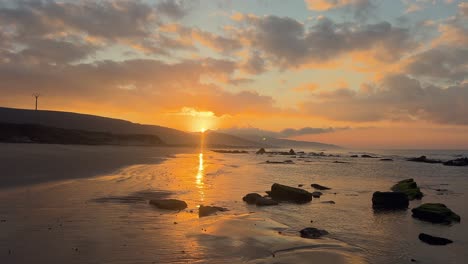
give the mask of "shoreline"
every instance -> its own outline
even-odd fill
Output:
[[[194,148],[187,148],[160,146],[111,146],[107,145],[99,146],[77,145],[45,144],[38,144],[30,143],[26,144],[6,143],[0,143],[0,170],[2,173],[0,176],[0,190],[15,188],[50,182],[94,177],[107,174],[112,173],[128,166],[140,164],[157,164],[162,162],[166,159],[175,154],[193,152]],[[22,161],[19,165],[18,160]]]

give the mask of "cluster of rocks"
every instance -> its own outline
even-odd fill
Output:
[[[291,150],[286,152],[287,151],[282,152],[284,151],[276,152],[267,152],[264,148],[260,148],[256,153],[256,154],[261,155],[265,154],[278,155],[296,155],[296,153],[293,149],[289,149]]]
[[[430,159],[425,156],[419,156],[421,157],[416,157],[407,159],[408,161],[417,162],[430,163],[432,164],[441,163],[446,166],[468,166],[468,158],[466,157],[459,158],[452,160],[445,161],[434,159]]]
[[[149,203],[150,204],[160,209],[176,211],[180,211],[186,209],[188,204],[184,201],[176,199],[153,199],[155,200],[150,200]],[[221,212],[228,211],[228,209],[226,208],[214,206],[208,206],[200,205],[199,208],[199,212],[198,210],[199,217],[203,217],[211,215],[216,213],[217,212]]]
[[[234,154],[247,154],[250,152],[243,150],[210,150],[217,153]]]
[[[391,188],[393,192],[375,192],[372,198],[372,202],[374,210],[390,210],[407,209],[409,205],[409,201],[415,199],[421,199],[423,195],[416,183],[413,179],[407,179],[397,183]],[[460,222],[461,220],[460,216],[455,213],[445,205],[440,203],[426,203],[412,209],[412,217],[426,222],[442,224],[450,224],[454,222]],[[451,240],[444,238],[432,236],[427,234],[422,233],[418,236],[420,240],[431,245],[445,245],[453,242]]]
[[[310,202],[314,198],[318,198],[324,193],[317,191],[310,193],[306,190],[276,183],[275,183],[271,186],[271,190],[265,192],[269,195],[263,196],[257,193],[250,193],[246,195],[242,198],[244,202],[251,205],[262,206],[268,206],[277,205],[281,202],[287,202],[301,204]],[[327,231],[311,227],[308,227],[303,229],[299,232],[302,238],[316,239],[328,234]],[[311,187],[318,190],[331,190],[328,187],[317,184],[311,184]],[[322,203],[335,204],[335,201],[325,201]],[[303,184],[299,184],[299,188],[303,186]]]

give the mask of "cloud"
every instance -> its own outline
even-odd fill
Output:
[[[348,6],[356,6],[362,8],[367,6],[371,4],[369,0],[305,0],[307,7],[311,10],[320,11],[324,11],[332,9],[345,7]]]
[[[161,13],[171,18],[176,19],[180,19],[187,15],[188,11],[188,9],[185,2],[184,1],[172,0],[162,0],[162,1],[156,4],[156,9]]]
[[[371,89],[366,91],[356,91],[348,89],[340,89],[329,92],[325,94],[316,94],[315,99],[302,105],[303,109],[312,114],[335,120],[359,122],[372,122],[386,120],[411,121],[419,120],[428,121],[436,123],[466,125],[468,124],[468,109],[466,103],[468,100],[468,83],[463,83],[445,88],[431,85],[425,86],[419,81],[403,74],[387,75],[375,85],[375,89]]]
[[[342,56],[357,51],[364,51],[379,60],[389,62],[397,60],[416,46],[409,29],[396,27],[387,22],[382,22],[374,24],[344,23],[337,23],[330,19],[325,17],[318,19],[315,24],[308,28],[297,20],[287,17],[269,16],[259,17],[245,16],[243,22],[250,25],[239,32],[239,37],[249,44],[252,49],[260,51],[273,63],[285,67],[296,67],[312,63],[321,63],[340,58]]]

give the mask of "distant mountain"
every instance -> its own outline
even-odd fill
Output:
[[[325,149],[335,149],[342,148],[336,145],[322,143],[318,142],[302,141],[293,140],[270,137],[266,137],[258,135],[252,134],[247,134],[244,133],[240,134],[232,134],[241,138],[258,143],[258,144],[262,144],[267,147],[272,146],[279,148],[302,148],[322,150]]]
[[[123,120],[98,116],[68,112],[18,109],[0,107],[0,123],[25,124],[36,124],[51,127],[84,131],[103,132],[115,134],[128,134],[155,135],[159,137],[165,144],[175,146],[199,146],[201,137],[199,135],[161,126],[153,125],[144,125]],[[264,145],[241,138],[216,132],[211,132],[205,139],[208,147],[259,147]]]

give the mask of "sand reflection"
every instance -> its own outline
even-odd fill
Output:
[[[204,184],[203,180],[204,176],[204,162],[203,153],[199,153],[198,158],[199,156],[199,161],[198,170],[196,176],[196,186],[198,189],[198,191],[200,196],[200,200],[203,201],[204,201],[204,195],[205,197],[204,190]]]

